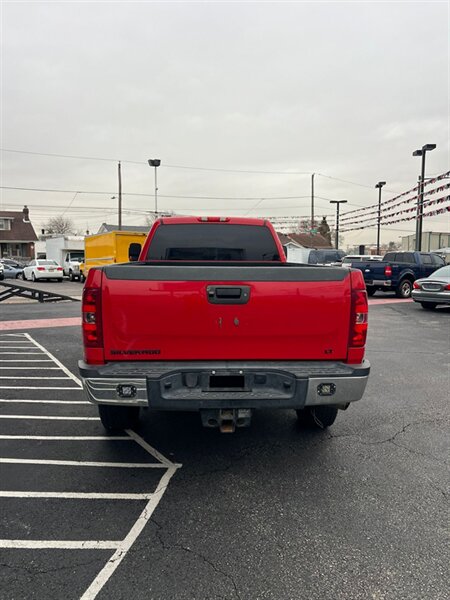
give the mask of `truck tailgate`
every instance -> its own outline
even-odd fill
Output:
[[[103,271],[102,296],[103,331],[105,360],[259,360],[344,360],[347,355],[351,297],[350,270],[339,268],[315,267],[292,265],[254,266],[230,266],[129,264],[105,267]]]

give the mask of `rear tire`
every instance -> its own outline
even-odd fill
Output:
[[[314,428],[325,429],[333,424],[336,419],[338,410],[335,406],[327,405],[321,405],[317,406],[307,407],[296,411],[299,422],[303,425]]]
[[[377,290],[377,288],[369,286],[368,288],[367,286],[367,292],[368,296],[373,296]]]
[[[423,309],[428,310],[433,310],[435,309],[437,305],[436,303],[428,302],[421,302],[421,305]]]
[[[129,429],[134,427],[138,424],[139,418],[140,407],[132,406],[123,406],[99,405],[98,408],[100,418],[103,425],[107,430],[114,430]]]
[[[399,284],[396,289],[396,296],[400,298],[407,299],[411,298],[411,294],[412,292],[413,286],[412,282],[408,279],[403,279]]]
[[[32,274],[31,278],[34,283],[36,281],[36,277],[34,272],[32,272]]]

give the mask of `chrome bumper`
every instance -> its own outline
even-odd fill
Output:
[[[272,361],[236,362],[229,361],[162,363],[137,362],[109,363],[105,365],[88,365],[80,360],[79,367],[84,389],[89,401],[96,404],[133,405],[165,410],[195,411],[204,409],[241,408],[253,409],[262,408],[299,408],[316,405],[335,405],[343,407],[362,398],[369,377],[370,365],[366,359],[361,365],[349,365],[342,363],[316,362],[276,362]],[[238,389],[210,387],[210,376],[241,378],[243,386]]]

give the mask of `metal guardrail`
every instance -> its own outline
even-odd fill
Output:
[[[37,300],[42,303],[46,302],[71,301],[80,301],[80,299],[66,295],[37,288],[15,283],[11,283],[1,280],[0,282],[0,286],[4,286],[6,289],[0,291],[0,302],[15,297],[24,297],[33,300]]]

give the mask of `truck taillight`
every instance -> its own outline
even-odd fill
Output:
[[[391,277],[392,275],[392,267],[389,265],[387,265],[384,270],[384,275],[387,277]]]
[[[364,349],[366,342],[368,326],[368,301],[363,276],[361,270],[352,270],[350,274],[351,276],[351,307],[350,324],[349,347],[347,360],[351,363],[361,363],[364,357]]]
[[[102,317],[101,311],[102,305],[101,284],[102,272],[94,269],[90,271],[87,283],[83,291],[82,304],[82,328],[86,362],[89,363],[103,363],[103,340]]]

